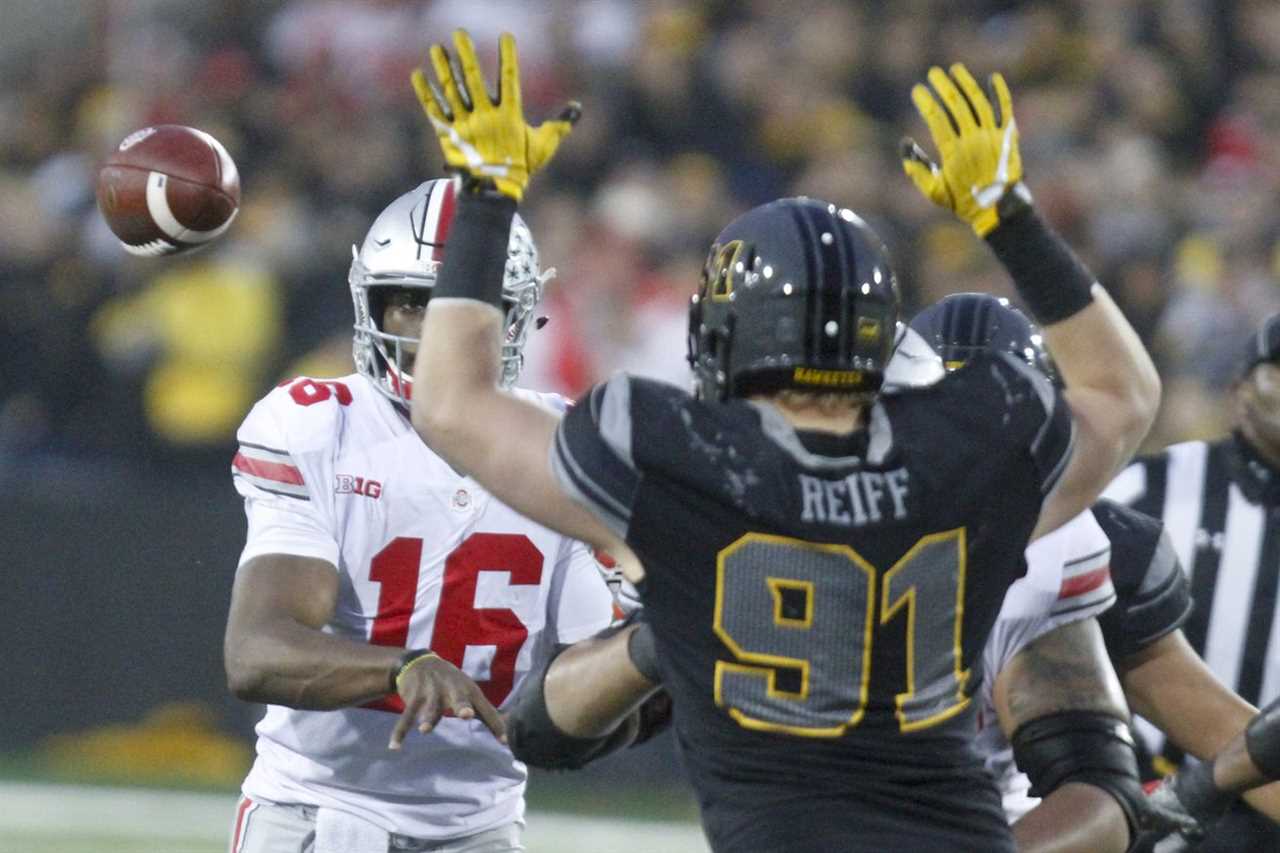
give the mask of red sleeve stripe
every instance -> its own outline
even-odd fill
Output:
[[[239,451],[233,459],[233,468],[258,478],[285,484],[299,486],[305,485],[301,473],[297,467],[292,465],[252,458]]]
[[[1108,564],[1096,569],[1075,575],[1064,580],[1059,591],[1059,599],[1072,598],[1091,592],[1106,584],[1110,584],[1110,569]]]

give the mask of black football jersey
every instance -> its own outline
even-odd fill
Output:
[[[1112,543],[1111,558],[1111,574],[1116,593],[1116,603],[1098,617],[1109,655],[1117,664],[1183,625],[1191,612],[1192,604],[1188,582],[1161,521],[1122,504],[1104,498],[1093,507],[1093,514]]]
[[[1068,459],[1074,426],[1065,403],[1043,377],[1005,355],[977,359],[930,388],[881,399],[871,408],[867,428],[845,437],[798,432],[768,403],[699,401],[672,386],[621,376],[597,387],[567,415],[558,432],[551,462],[562,485],[626,539],[647,570],[641,593],[656,634],[664,681],[674,700],[675,729],[712,846],[719,851],[1013,851],[998,796],[971,744],[975,730],[971,694],[981,685],[980,654],[1009,584],[1025,571],[1023,553],[1043,499]]]

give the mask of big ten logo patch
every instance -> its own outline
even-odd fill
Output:
[[[382,490],[382,485],[379,481],[366,479],[362,477],[343,474],[337,474],[335,478],[335,494],[354,494],[376,499],[380,497]]]

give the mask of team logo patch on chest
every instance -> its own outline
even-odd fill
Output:
[[[378,481],[358,476],[343,474],[335,474],[335,494],[353,494],[375,499],[380,498],[382,491],[382,484]]]

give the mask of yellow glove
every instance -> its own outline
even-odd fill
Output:
[[[913,139],[904,138],[901,153],[904,170],[923,194],[937,205],[948,208],[975,230],[979,237],[986,237],[1000,222],[996,204],[1011,190],[1026,203],[1031,197],[1021,181],[1022,171],[1017,132],[1008,87],[999,72],[990,77],[999,105],[998,119],[989,100],[966,68],[957,62],[950,67],[950,76],[939,67],[930,68],[927,79],[944,103],[942,107],[924,84],[913,86],[912,100],[928,126],[942,163],[934,163]]]
[[[463,29],[453,32],[456,60],[439,43],[430,46],[430,59],[440,86],[429,81],[421,69],[415,69],[411,76],[413,87],[438,137],[447,166],[480,181],[491,181],[501,193],[519,202],[531,176],[550,161],[560,143],[580,115],[580,106],[571,102],[557,119],[532,128],[524,119],[515,38],[506,32],[500,38],[500,85],[496,99],[491,98],[470,37]]]

